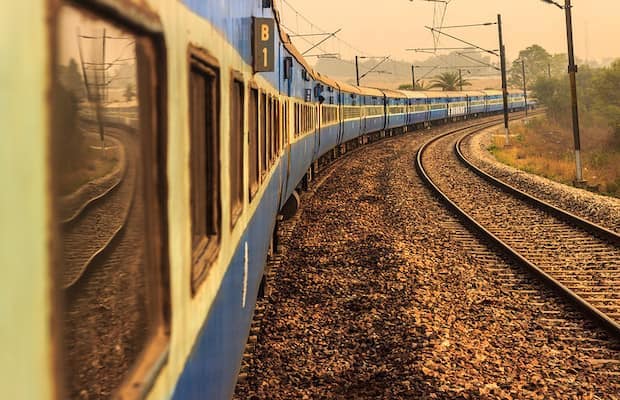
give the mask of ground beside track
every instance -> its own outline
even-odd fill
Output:
[[[600,195],[581,189],[574,188],[536,175],[530,174],[499,162],[487,149],[492,146],[494,133],[496,135],[496,129],[489,129],[468,139],[462,147],[464,154],[469,160],[489,174],[527,192],[535,192],[538,197],[556,206],[564,209],[616,232],[620,231],[620,199]]]
[[[562,337],[566,332],[541,326],[537,321],[541,312],[526,299],[504,289],[453,237],[448,227],[455,220],[430,194],[414,172],[413,162],[416,150],[427,137],[414,134],[364,149],[344,161],[304,207],[304,214],[286,244],[287,252],[277,271],[255,350],[253,366],[245,383],[238,388],[237,397],[245,399],[390,398],[592,398],[615,387],[592,372],[594,368],[576,345],[568,348]],[[595,335],[585,327],[576,326],[578,336]]]

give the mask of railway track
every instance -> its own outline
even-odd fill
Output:
[[[122,176],[118,179],[105,187],[81,206],[76,213],[64,222],[61,228],[66,238],[63,242],[65,262],[62,278],[62,288],[66,289],[76,284],[85,273],[90,265],[113,244],[115,239],[126,226],[134,198],[135,191],[137,167],[134,159],[136,150],[134,140],[126,132],[112,130],[109,134],[116,140],[118,146],[124,146],[123,154],[126,158]]]
[[[547,203],[490,176],[465,158],[461,150],[462,141],[471,134],[479,132],[482,128],[478,127],[463,131],[448,133],[432,139],[420,148],[416,161],[416,166],[420,174],[427,183],[466,223],[474,227],[488,239],[556,291],[561,294],[589,316],[607,329],[616,337],[620,337],[620,236],[614,232]]]
[[[365,146],[359,155],[355,151],[328,167],[303,197],[301,212],[280,226],[282,247],[270,261],[265,296],[258,303],[235,398],[315,398],[331,394],[337,398],[568,398],[617,399],[620,388],[620,344],[556,294],[478,237],[445,210],[410,168],[412,156],[427,139],[440,133],[427,131],[392,138],[377,145]],[[500,120],[467,122],[459,131],[492,125]]]

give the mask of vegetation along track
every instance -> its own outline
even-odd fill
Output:
[[[368,398],[410,399],[415,398],[457,399],[485,398],[514,399],[617,399],[620,392],[620,344],[549,289],[464,227],[433,195],[411,167],[414,155],[422,143],[440,133],[436,129],[399,136],[365,147],[327,168],[302,197],[302,207],[293,219],[280,223],[281,245],[270,259],[264,298],[259,298],[235,399]]]
[[[432,139],[419,149],[416,164],[419,172],[424,178],[467,223],[471,224],[546,282],[573,302],[582,310],[601,323],[615,335],[620,338],[620,236],[616,233],[551,205],[492,177],[476,167],[463,156],[459,146],[464,138],[481,130],[477,128],[455,134],[446,134]]]

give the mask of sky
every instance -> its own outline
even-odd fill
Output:
[[[332,32],[342,29],[337,35],[340,40],[330,39],[320,48],[328,53],[339,53],[340,57],[350,59],[357,54],[372,56],[390,56],[394,59],[413,62],[429,58],[429,54],[405,51],[406,48],[424,48],[433,47],[433,36],[424,26],[432,26],[434,18],[439,26],[443,8],[442,4],[418,0],[274,0],[281,13],[283,25],[299,34],[317,33],[321,30]],[[539,44],[551,53],[567,53],[565,13],[557,7],[538,0],[449,0],[443,26],[497,22],[497,13],[502,15],[505,44],[509,60],[517,58],[519,51],[533,44]],[[589,60],[620,57],[620,0],[573,0],[573,22],[576,57]],[[491,26],[451,29],[445,31],[487,49],[498,49],[498,34],[496,24]],[[442,36],[439,47],[462,47],[466,45]],[[302,52],[311,46],[302,38],[295,38],[294,43]],[[313,36],[304,39],[319,41],[323,37]],[[310,25],[303,17],[311,21],[315,26]],[[317,55],[321,50],[309,52]]]

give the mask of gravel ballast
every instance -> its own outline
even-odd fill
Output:
[[[590,329],[586,322],[550,323],[541,307],[564,316],[575,314],[556,299],[546,300],[544,307],[538,303],[546,294],[533,287],[531,297],[506,287],[499,276],[489,273],[488,267],[511,268],[491,256],[488,261],[476,257],[455,235],[456,220],[430,193],[415,173],[413,162],[417,149],[430,135],[415,133],[366,148],[346,159],[303,207],[303,214],[285,245],[286,250],[273,280],[247,379],[237,387],[236,398],[241,399],[474,399],[481,398],[576,399],[613,398],[620,388],[618,377],[599,374],[586,348],[599,343],[610,347],[604,356],[620,360],[619,354],[599,331]],[[468,235],[464,228],[458,236]]]

